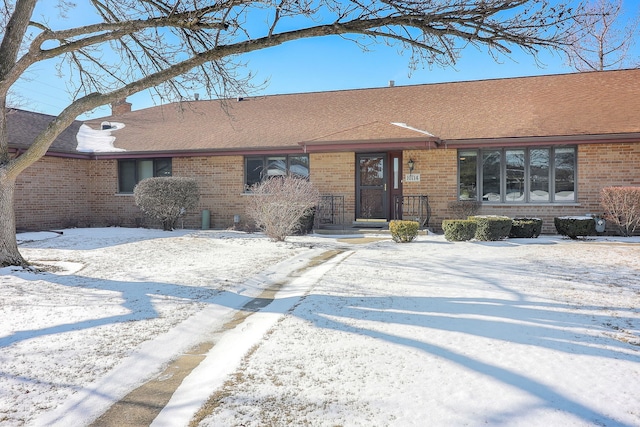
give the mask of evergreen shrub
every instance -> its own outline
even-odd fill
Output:
[[[472,239],[476,233],[477,223],[472,220],[445,220],[441,223],[446,241],[467,241]]]
[[[485,215],[479,216],[472,216],[468,219],[475,221],[477,224],[476,232],[474,238],[481,241],[495,241],[504,239],[508,237],[512,226],[512,222],[511,218],[503,216]]]
[[[580,236],[596,235],[595,222],[594,218],[585,216],[568,216],[566,217],[558,217],[554,218],[554,224],[558,234],[568,237],[572,239],[576,239]]]
[[[509,235],[510,238],[536,238],[540,235],[543,221],[537,218],[514,218],[512,221],[512,226]]]
[[[393,240],[397,243],[407,243],[413,241],[417,237],[419,229],[419,223],[415,221],[399,220],[391,220],[389,226],[389,230],[392,236]]]

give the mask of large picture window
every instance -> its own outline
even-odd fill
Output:
[[[160,158],[158,159],[131,159],[118,161],[118,189],[119,193],[132,193],[137,183],[146,178],[155,177],[172,176],[172,162],[171,158]]]
[[[576,147],[537,147],[535,148],[516,148],[473,150],[458,150],[458,200],[475,200],[491,203],[576,203]]]
[[[306,179],[309,177],[309,159],[307,155],[279,155],[277,156],[249,156],[245,157],[245,190],[249,190],[252,186],[265,180],[275,177],[289,175]]]

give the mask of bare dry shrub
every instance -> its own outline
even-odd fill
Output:
[[[255,222],[257,227],[261,230],[270,238],[275,241],[284,241],[286,237],[294,233],[300,226],[301,219],[312,211],[318,204],[320,197],[318,190],[308,180],[289,176],[268,179],[252,187],[252,195],[246,212]]]
[[[466,219],[470,216],[474,216],[477,215],[480,209],[481,205],[480,201],[468,200],[460,200],[460,201],[449,202],[449,208],[452,212],[455,219]]]
[[[134,189],[135,203],[145,214],[154,219],[161,221],[163,225],[163,229],[168,231],[173,230],[178,219],[187,211],[196,207],[199,201],[199,190],[198,185],[195,179],[180,177],[155,177],[145,179],[138,183]]]
[[[615,224],[624,236],[628,236],[632,235],[640,224],[640,187],[624,187],[607,187],[602,189],[600,195],[601,201],[601,205],[605,211],[605,219]]]

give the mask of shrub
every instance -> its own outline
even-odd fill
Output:
[[[602,189],[600,194],[601,200],[601,205],[605,211],[605,219],[616,225],[622,235],[627,236],[632,235],[640,224],[640,187],[607,187]]]
[[[475,216],[469,217],[469,220],[474,220],[477,224],[476,232],[474,237],[476,240],[487,241],[492,241],[501,240],[508,237],[512,226],[512,221],[509,217],[488,215],[484,215],[482,216]]]
[[[464,219],[476,215],[479,211],[481,204],[479,201],[471,200],[460,200],[449,203],[449,209],[452,211],[455,218]]]
[[[315,221],[315,217],[316,207],[314,206],[305,213],[300,219],[298,223],[298,226],[294,229],[294,233],[299,235],[303,235],[312,232]]]
[[[449,241],[464,241],[471,240],[474,236],[476,232],[477,224],[474,220],[444,220],[442,223],[445,239]]]
[[[168,231],[173,230],[178,219],[181,216],[187,211],[196,207],[199,201],[199,189],[196,180],[191,178],[177,177],[155,177],[145,179],[139,182],[134,189],[134,196],[136,205],[147,215],[152,218],[161,221],[164,230]]]
[[[414,240],[418,234],[419,227],[419,223],[415,221],[399,220],[392,220],[389,225],[389,229],[393,239],[397,243],[406,243],[410,242]]]
[[[568,216],[566,217],[558,217],[554,218],[554,224],[557,231],[560,235],[566,236],[572,239],[577,239],[578,236],[587,236],[596,234],[595,225],[595,221],[592,217],[582,216],[579,217],[575,216]]]
[[[514,218],[512,221],[512,225],[511,229],[509,233],[509,237],[514,238],[536,238],[540,235],[543,221],[537,218]]]
[[[300,229],[305,215],[312,215],[311,212],[319,201],[320,195],[318,191],[308,180],[290,176],[271,178],[250,188],[253,195],[249,199],[247,213],[255,222],[257,227],[261,230],[270,238],[275,241],[284,241],[286,237]]]

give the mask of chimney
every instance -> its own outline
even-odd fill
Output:
[[[131,108],[132,104],[126,101],[126,99],[122,99],[111,103],[112,115],[115,116],[121,115],[126,113],[131,112]]]

